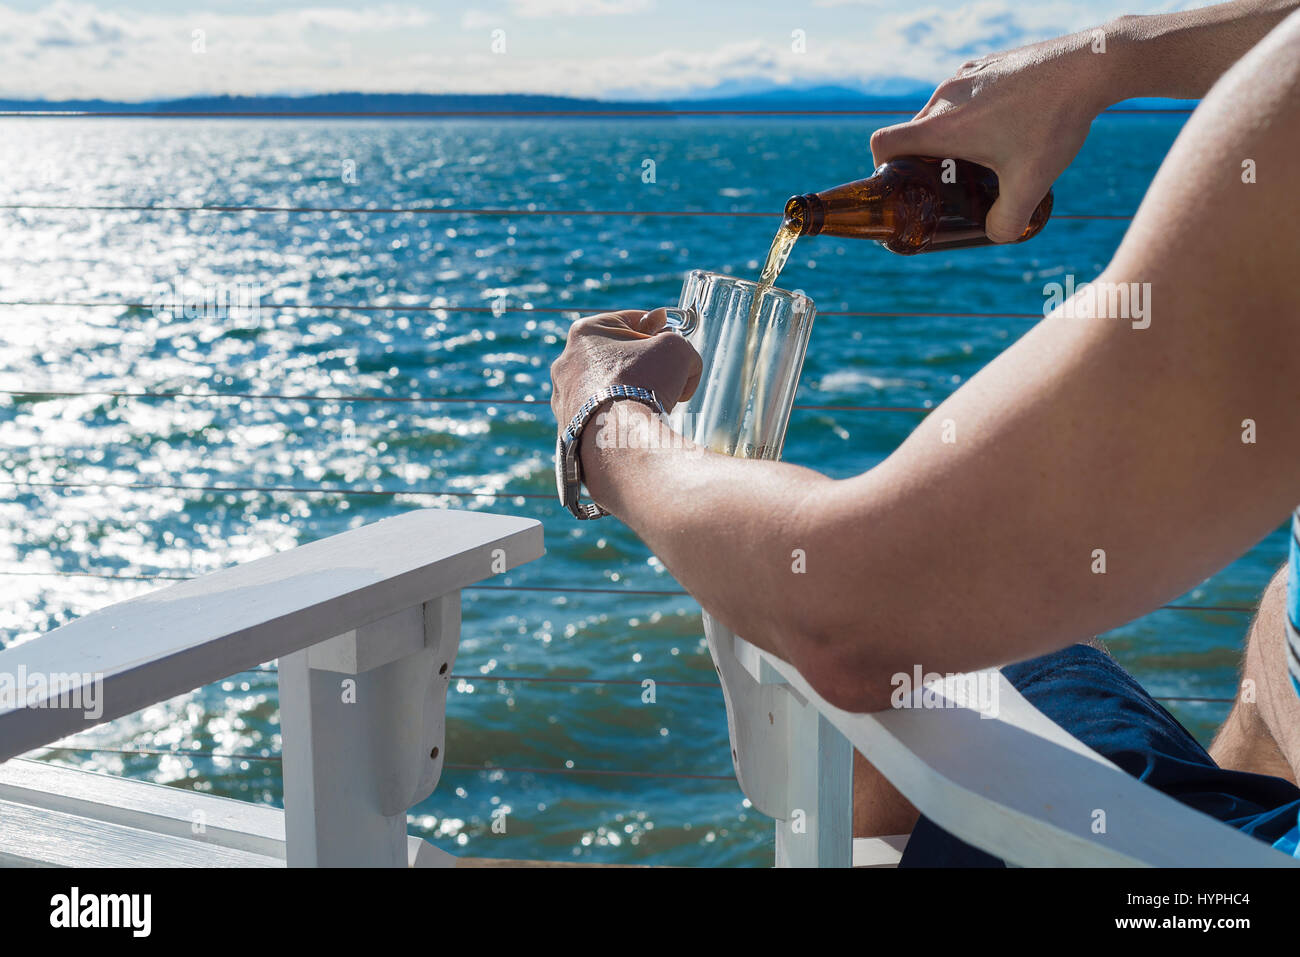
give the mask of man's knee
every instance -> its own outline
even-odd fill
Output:
[[[1294,780],[1300,767],[1300,699],[1296,696],[1289,680],[1286,663],[1286,640],[1288,567],[1284,565],[1274,576],[1262,595],[1256,616],[1250,627],[1239,683],[1232,712],[1223,730],[1229,732],[1234,724],[1236,733],[1255,742],[1249,748],[1254,753],[1275,752],[1280,763],[1267,769],[1256,769]],[[1226,743],[1230,736],[1225,733],[1222,737]],[[1267,748],[1259,742],[1267,738]]]
[[[1254,619],[1249,629],[1237,699],[1255,700],[1261,689],[1271,686],[1272,672],[1276,670],[1274,660],[1284,648],[1287,608],[1288,564],[1284,563],[1270,581],[1263,593]]]

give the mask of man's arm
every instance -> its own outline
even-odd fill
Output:
[[[967,159],[995,170],[1001,194],[987,216],[986,232],[993,241],[1012,242],[1021,236],[1040,200],[1077,154],[1097,113],[1121,100],[1139,96],[1200,97],[1239,58],[1300,4],[1300,0],[1242,0],[1189,11],[1157,15],[1121,17],[1092,29],[977,58],[964,64],[953,77],[940,84],[925,107],[910,121],[876,130],[870,142],[875,164],[906,154]]]
[[[1105,105],[1136,97],[1200,98],[1241,57],[1300,5],[1296,0],[1237,0],[1226,3],[1171,13],[1120,17],[1099,29],[1105,36],[1106,55],[1113,59],[1102,64]]]
[[[794,663],[831,702],[856,711],[886,707],[891,675],[919,664],[928,671],[970,670],[1040,654],[1121,624],[1192,587],[1275,527],[1300,497],[1300,288],[1294,275],[1300,220],[1296,157],[1300,155],[1300,16],[1293,16],[1226,76],[1188,123],[1158,174],[1118,252],[1098,283],[1136,285],[1150,311],[1148,329],[1122,318],[1055,312],[947,399],[878,469],[838,482],[796,466],[661,449],[598,448],[589,429],[582,454],[591,494],[637,532],[708,611],[751,641]],[[1258,183],[1242,182],[1245,161],[1254,163]],[[557,396],[566,390],[563,357],[557,365]],[[795,572],[794,550],[806,555],[806,573]],[[640,406],[619,409],[645,422]],[[1252,420],[1258,441],[1242,442]]]

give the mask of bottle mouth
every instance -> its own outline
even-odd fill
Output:
[[[824,206],[814,194],[794,195],[788,199],[784,209],[784,224],[796,228],[800,236],[814,236],[821,232],[824,220]]]

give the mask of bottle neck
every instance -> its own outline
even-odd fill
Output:
[[[887,241],[894,237],[898,227],[898,217],[888,202],[879,175],[821,192],[794,196],[787,201],[784,213],[786,222],[798,227],[800,236],[829,235]]]

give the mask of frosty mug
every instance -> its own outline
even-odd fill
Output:
[[[719,274],[696,270],[687,275],[677,308],[668,309],[668,323],[694,347],[703,361],[700,384],[691,399],[676,406],[669,417],[674,430],[713,451],[744,458],[779,459],[816,309],[811,300],[801,294]]]
[[[715,452],[746,458],[779,459],[815,312],[813,303],[801,294],[774,288],[762,289],[758,283],[696,270],[687,275],[678,308],[668,310],[668,323],[687,339],[702,357],[701,381],[692,398],[675,406],[669,420],[678,433]],[[784,820],[789,809],[766,805],[762,783],[753,781],[755,755],[736,729],[753,709],[758,686],[739,660],[734,632],[702,610],[704,632],[721,681],[737,779],[748,797],[761,812]],[[778,854],[783,831],[778,826]]]

